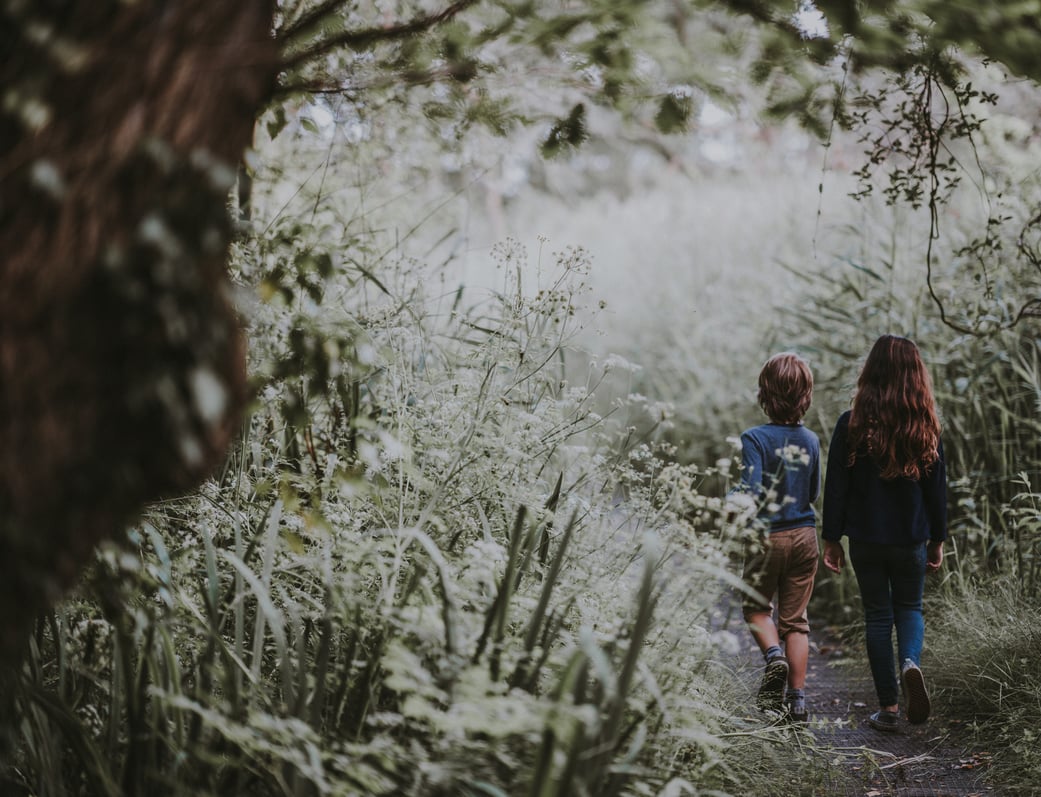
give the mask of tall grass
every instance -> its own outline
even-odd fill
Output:
[[[195,495],[155,506],[121,544],[104,548],[82,588],[39,623],[15,691],[14,745],[0,771],[4,793],[118,795],[612,795],[721,789],[756,794],[762,772],[744,760],[749,746],[767,746],[783,732],[762,727],[742,746],[733,745],[733,700],[744,698],[732,670],[721,668],[708,621],[729,557],[724,535],[700,533],[663,499],[677,492],[655,451],[628,441],[626,397],[618,396],[617,424],[593,411],[605,366],[590,367],[584,383],[568,382],[574,302],[589,262],[582,250],[566,250],[536,265],[515,241],[496,250],[504,290],[473,303],[464,290],[440,292],[416,263],[389,264],[361,246],[332,250],[297,220],[241,245],[237,272],[265,298],[250,310],[257,404],[225,469]],[[718,506],[703,508],[701,526],[718,528]],[[533,292],[519,284],[535,272],[547,276]],[[684,479],[685,495],[697,497],[694,479]]]
[[[962,738],[978,756],[972,763],[991,767],[991,777],[1012,794],[1035,794],[1041,766],[1037,719],[1041,700],[1041,682],[1038,677],[1037,662],[1041,641],[1031,602],[1026,602],[1017,579],[1001,576],[968,596],[964,593],[929,616],[929,630],[933,679],[939,687],[938,698],[948,716],[957,719],[966,733]]]

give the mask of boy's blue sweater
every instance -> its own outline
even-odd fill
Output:
[[[752,494],[761,506],[758,516],[766,525],[769,532],[816,525],[816,517],[812,504],[817,499],[820,489],[819,441],[816,435],[801,424],[788,424],[768,423],[747,430],[741,435],[742,451],[742,489]],[[775,505],[775,511],[771,511],[770,504]]]
[[[850,414],[849,410],[840,416],[830,443],[823,509],[823,539],[837,542],[844,534],[856,541],[892,545],[910,545],[927,541],[943,541],[946,537],[946,474],[942,442],[939,448],[939,459],[918,481],[905,478],[883,479],[878,464],[867,454],[857,456],[853,465],[848,465],[848,429]]]

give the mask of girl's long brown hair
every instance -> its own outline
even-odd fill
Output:
[[[915,344],[909,339],[893,335],[884,335],[875,342],[860,373],[849,424],[849,464],[853,463],[857,455],[866,452],[879,464],[882,477],[888,479],[900,477],[918,479],[937,461],[940,430],[930,376]]]

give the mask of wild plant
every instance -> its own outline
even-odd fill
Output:
[[[659,456],[593,410],[598,385],[617,360],[590,369],[587,383],[570,384],[569,346],[588,255],[567,249],[544,263],[545,283],[524,285],[539,266],[516,241],[495,250],[505,289],[474,302],[462,288],[437,294],[417,263],[389,264],[362,246],[333,250],[295,222],[239,247],[238,274],[260,297],[249,310],[256,400],[240,441],[222,472],[193,496],[158,504],[121,544],[104,549],[83,587],[38,626],[26,669],[16,685],[18,723],[2,775],[5,789],[37,794],[531,794],[632,794],[666,787],[729,787],[741,793],[752,774],[730,754],[728,701],[734,693],[733,673],[712,664],[718,643],[707,626],[728,554],[719,539],[694,528],[712,522],[713,504],[694,525],[665,510],[661,496],[676,491]],[[683,487],[696,502],[696,484]]]
[[[1000,576],[991,579],[985,586],[950,600],[943,610],[930,617],[928,632],[935,643],[930,645],[939,698],[945,710],[964,730],[975,754],[964,762],[967,766],[989,767],[988,776],[1011,793],[1029,794],[1034,791],[1041,771],[1041,757],[1037,743],[1037,714],[1041,691],[1036,674],[1037,652],[1041,642],[1032,611],[1034,600],[1026,600],[1016,577]]]

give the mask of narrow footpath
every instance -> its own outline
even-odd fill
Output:
[[[851,655],[840,644],[819,637],[812,640],[808,679],[812,731],[820,747],[825,748],[833,761],[839,761],[847,782],[835,785],[829,794],[860,795],[867,797],[964,797],[1000,795],[1000,791],[988,785],[984,779],[989,753],[969,749],[969,733],[961,728],[961,722],[936,712],[928,722],[917,726],[902,722],[900,733],[879,732],[867,725],[867,717],[878,708],[866,660],[860,655]]]
[[[778,794],[755,797],[792,797],[796,795],[835,795],[863,797],[1001,797],[1003,791],[985,780],[990,752],[972,749],[968,731],[962,729],[961,720],[944,716],[934,708],[934,714],[926,724],[914,726],[902,721],[899,733],[883,733],[867,725],[868,716],[878,708],[864,652],[839,644],[837,636],[817,631],[812,634],[807,683],[807,697],[810,719],[804,730],[811,735],[817,752],[813,757],[820,765],[811,778],[778,786]],[[721,612],[722,625],[737,634],[742,641],[747,669],[742,671],[749,689],[749,705],[753,704],[762,670],[762,660],[737,614]],[[928,681],[928,661],[922,664]]]

